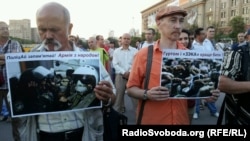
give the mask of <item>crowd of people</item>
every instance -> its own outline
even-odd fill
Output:
[[[152,28],[148,28],[145,32],[145,41],[138,42],[136,47],[131,47],[131,36],[128,32],[121,35],[118,41],[120,47],[115,47],[115,43],[105,39],[102,35],[88,38],[88,42],[89,49],[79,47],[79,38],[70,34],[73,27],[68,9],[59,3],[49,2],[42,6],[37,10],[36,17],[38,32],[41,39],[42,43],[31,49],[31,52],[66,51],[82,51],[99,52],[100,56],[100,81],[95,84],[93,90],[93,95],[107,106],[112,105],[117,112],[124,113],[126,110],[126,105],[124,101],[124,94],[130,96],[133,106],[136,111],[135,117],[138,118],[139,111],[141,110],[143,101],[145,102],[141,124],[166,125],[191,125],[192,119],[196,119],[200,118],[200,110],[205,103],[212,116],[219,117],[219,109],[214,105],[222,91],[226,93],[225,101],[228,106],[226,109],[226,120],[225,124],[249,124],[250,115],[248,111],[250,110],[246,100],[249,96],[249,79],[240,80],[242,73],[247,75],[250,70],[246,70],[240,69],[248,62],[241,62],[240,60],[230,61],[233,54],[225,53],[225,58],[222,65],[220,78],[217,86],[210,91],[211,95],[207,98],[201,99],[169,99],[171,92],[168,87],[161,86],[160,82],[161,76],[162,49],[194,50],[199,51],[227,51],[232,50],[238,53],[233,55],[241,56],[248,46],[248,40],[244,38],[250,32],[238,34],[238,43],[233,45],[231,50],[226,44],[221,41],[216,42],[214,38],[215,33],[215,29],[212,25],[206,28],[200,27],[192,31],[184,28],[184,23],[187,12],[179,6],[169,6],[162,9],[156,14],[156,22],[157,28],[160,34],[160,39],[154,40],[156,30]],[[44,114],[36,116],[28,116],[15,118],[11,118],[13,137],[15,141],[47,141],[62,140],[67,141],[96,140],[103,140],[102,134],[98,133],[103,133],[102,115],[101,109],[87,109],[89,110],[49,114]],[[0,64],[4,80],[7,80],[4,53],[18,52],[22,52],[21,46],[17,41],[9,39],[9,33],[7,24],[0,21]],[[0,88],[0,109],[4,109],[2,122],[11,117],[10,116],[9,100],[7,100],[8,88],[8,81],[4,81]],[[148,47],[153,44],[153,54],[151,71],[150,72],[148,89],[144,89],[146,70]],[[242,102],[234,104],[237,100]],[[228,66],[229,62],[230,68]]]

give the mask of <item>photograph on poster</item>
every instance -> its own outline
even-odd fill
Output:
[[[220,73],[220,69],[223,59],[223,52],[218,51],[208,52],[200,52],[189,50],[163,50],[161,79],[160,80],[161,86],[167,87],[170,91],[170,98],[189,99],[205,98],[212,95],[210,91],[217,88],[218,80]]]
[[[96,98],[93,90],[100,79],[99,68],[100,70],[99,57],[99,53],[84,53],[80,52],[76,53],[68,52],[69,53],[52,52],[54,53],[44,52],[35,53],[14,53],[6,55],[6,66],[9,85],[12,116],[17,117],[31,115],[35,115],[51,113],[72,111],[89,109],[92,108],[100,108],[102,103]]]

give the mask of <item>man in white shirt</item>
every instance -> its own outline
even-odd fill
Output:
[[[214,40],[215,32],[215,28],[213,26],[209,26],[208,28],[207,26],[206,33],[206,39],[207,39],[212,43],[214,50],[216,50],[216,46],[215,48],[216,44],[215,39]]]
[[[134,56],[138,51],[137,49],[131,46],[130,45],[131,41],[131,37],[130,34],[126,33],[122,35],[122,39],[121,40],[122,46],[116,49],[115,50],[113,54],[113,60],[112,62],[115,69],[116,76],[115,78],[116,96],[116,100],[113,107],[119,112],[122,113],[125,113],[124,96],[126,90],[126,86],[129,76],[131,68],[133,62]],[[134,106],[136,106],[136,101],[133,100],[136,100],[132,98],[132,103],[133,101]]]
[[[202,28],[197,28],[195,31],[195,38],[192,44],[191,50],[192,48],[192,50],[207,51],[213,51],[214,49],[212,43],[207,39],[206,38],[206,33],[204,29]]]

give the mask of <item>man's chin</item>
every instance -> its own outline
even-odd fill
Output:
[[[53,44],[47,44],[46,47],[48,50],[52,50],[57,51],[61,49],[61,47],[60,46],[56,46]]]

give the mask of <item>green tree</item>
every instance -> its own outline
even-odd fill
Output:
[[[229,36],[232,38],[236,38],[238,33],[241,32],[245,32],[245,27],[244,18],[241,16],[236,16],[230,20],[229,25],[230,27],[231,25],[231,32]]]
[[[198,27],[198,25],[197,24],[193,24],[188,26],[188,29],[191,33],[195,33],[194,32]]]
[[[17,41],[21,44],[34,44],[35,42],[31,40],[23,39],[10,36],[10,39],[12,39]]]
[[[118,44],[118,39],[113,37],[108,37],[108,39],[110,42],[114,42],[115,43],[115,47],[116,47],[120,46]]]
[[[131,46],[135,47],[136,46],[136,42],[139,41],[141,41],[141,37],[133,37],[135,36],[131,37]]]

